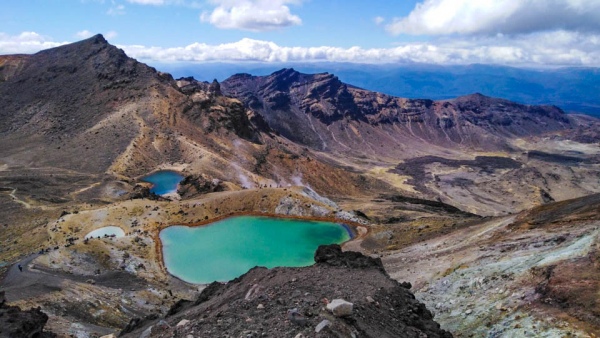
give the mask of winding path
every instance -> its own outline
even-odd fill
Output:
[[[96,285],[112,288],[117,288],[135,290],[145,289],[148,285],[146,281],[129,273],[122,271],[109,271],[99,275],[89,276],[75,275],[60,271],[47,271],[43,269],[37,269],[30,266],[33,260],[39,256],[39,254],[32,254],[17,262],[9,268],[4,277],[0,282],[0,291],[6,291],[6,299],[10,302],[32,298],[48,293],[62,290],[63,282],[67,280],[83,283],[92,279]],[[23,271],[19,271],[18,266],[20,263],[23,267]]]
[[[9,189],[13,189],[9,194],[9,195],[12,199],[14,201],[17,203],[22,204],[26,209],[30,209],[32,206],[28,203],[19,199],[15,194],[17,190],[16,188],[11,188]]]
[[[11,302],[23,299],[30,298],[49,292],[61,290],[60,286],[64,278],[59,277],[36,270],[30,269],[29,265],[39,254],[33,254],[26,257],[10,267],[0,283],[0,291],[6,291],[6,297],[7,301]],[[23,272],[19,271],[18,264],[22,264]]]

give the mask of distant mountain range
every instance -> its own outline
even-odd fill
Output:
[[[502,98],[525,104],[555,105],[568,112],[578,112],[600,117],[600,68],[529,69],[475,64],[466,66],[408,65],[368,65],[344,63],[311,63],[309,64],[292,64],[293,68],[304,73],[315,73],[328,72],[336,74],[341,81],[365,89],[400,97],[438,100],[452,98],[477,92],[489,96]],[[249,73],[255,75],[268,75],[284,67],[290,67],[290,64],[273,64],[251,63],[240,64],[218,63],[204,64],[155,64],[159,70],[171,73],[174,77],[193,76],[197,79],[211,81],[216,78],[220,82],[235,73]]]

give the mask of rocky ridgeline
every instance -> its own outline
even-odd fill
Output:
[[[474,146],[480,148],[502,148],[505,137],[519,137],[570,129],[577,125],[578,117],[569,117],[559,108],[552,106],[531,106],[519,104],[506,100],[488,97],[478,94],[468,95],[452,100],[435,101],[423,99],[406,99],[361,89],[344,83],[332,74],[303,74],[291,69],[283,69],[268,76],[252,76],[248,74],[237,74],[222,82],[220,88],[224,94],[240,99],[249,108],[261,114],[273,129],[290,139],[301,144],[324,150],[335,147],[337,142],[354,149],[360,149],[361,141],[354,145],[352,138],[360,139],[376,148],[383,144],[389,144],[390,137],[399,141],[401,137],[443,146]],[[384,133],[372,127],[384,128]]]
[[[425,306],[417,300],[409,290],[410,283],[400,283],[388,277],[380,260],[368,257],[356,252],[342,252],[338,245],[320,246],[315,255],[316,265],[303,268],[282,268],[268,269],[257,267],[240,277],[226,284],[216,282],[209,285],[195,301],[180,301],[173,306],[166,317],[149,316],[145,319],[135,319],[120,333],[123,337],[207,337],[211,336],[234,337],[420,337],[451,337],[451,334],[441,329]]]

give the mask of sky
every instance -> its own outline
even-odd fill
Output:
[[[129,56],[148,63],[240,62],[343,62],[377,64],[404,64],[419,63],[444,65],[495,64],[522,67],[556,67],[573,66],[600,67],[600,0],[308,0],[4,0],[0,15],[0,54],[30,53],[83,39],[101,33],[111,43],[123,49]]]

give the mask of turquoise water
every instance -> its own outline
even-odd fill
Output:
[[[108,236],[115,235],[115,237],[121,237],[125,236],[125,235],[124,231],[120,228],[115,226],[109,226],[101,228],[92,231],[85,236],[85,238],[92,238],[103,237],[106,235]]]
[[[163,195],[168,193],[172,193],[177,191],[177,186],[183,179],[185,177],[175,171],[163,170],[162,171],[158,171],[142,178],[141,181],[146,182],[153,184],[153,185],[150,191],[158,195]]]
[[[345,226],[332,223],[249,216],[230,217],[203,227],[172,226],[160,231],[160,237],[163,247],[163,255],[166,268],[173,275],[187,282],[204,284],[216,281],[226,281],[236,278],[256,266],[264,266],[270,268],[279,266],[294,267],[308,266],[314,264],[314,254],[319,245],[345,242],[351,238]]]

